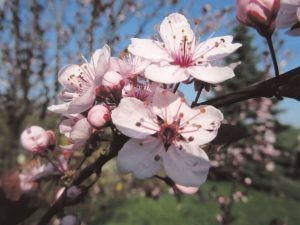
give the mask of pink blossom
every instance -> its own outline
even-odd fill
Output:
[[[157,88],[153,98],[153,102],[143,102],[135,98],[128,97],[122,99],[118,107],[112,111],[112,120],[115,126],[124,134],[132,138],[123,146],[118,155],[117,160],[118,166],[121,171],[125,173],[132,172],[135,177],[141,179],[153,176],[163,167],[169,177],[180,185],[191,187],[196,187],[205,182],[209,167],[209,160],[207,154],[199,147],[209,142],[215,138],[223,116],[221,112],[212,106],[204,106],[196,109],[192,109],[185,103],[185,99],[163,89]]]
[[[136,76],[129,80],[129,81],[124,87],[122,91],[122,96],[125,97],[134,97],[142,101],[152,101],[153,96],[155,91],[158,86],[158,84],[154,82],[151,82],[145,78],[140,76]]]
[[[254,28],[263,36],[269,36],[273,34],[276,25],[275,21],[280,5],[280,0],[237,0],[237,18],[243,25],[250,26]]]
[[[89,110],[87,119],[88,121],[94,128],[99,129],[103,127],[110,119],[110,112],[108,108],[105,105],[101,104],[100,105],[96,105],[94,106]]]
[[[103,79],[104,74],[108,71],[110,63],[110,50],[109,46],[105,45],[104,47],[95,51],[92,56],[90,62],[86,61],[83,65],[77,65],[71,64],[66,66],[59,71],[58,78],[64,89],[62,92],[62,98],[66,103],[59,105],[53,105],[47,108],[50,110],[58,113],[67,114],[80,113],[87,110],[93,106],[96,96],[96,89],[101,83]]]
[[[119,73],[123,78],[124,83],[124,87],[122,90],[122,97],[135,97],[143,101],[146,100],[151,100],[153,96],[155,90],[158,85],[153,82],[149,82],[149,80],[144,77],[144,72],[145,68],[149,65],[149,61],[137,56],[135,56],[129,53],[125,53],[121,59],[113,57],[111,59],[111,69]]]
[[[197,79],[209,83],[216,84],[233,77],[234,73],[232,68],[228,66],[220,66],[220,60],[233,52],[241,46],[241,44],[232,44],[233,36],[225,36],[212,38],[200,43],[197,42],[195,35],[186,18],[182,15],[178,13],[172,13],[163,20],[159,30],[162,41],[157,41],[149,39],[142,39],[132,38],[128,50],[135,55],[150,61],[152,63],[145,70],[145,77],[155,82],[170,84],[187,80],[191,75]]]
[[[148,66],[150,62],[149,61],[137,56],[135,56],[129,53],[125,53],[121,59],[114,57],[111,58],[111,62],[110,67],[111,65],[111,70],[118,72],[124,79],[132,78],[138,75],[143,75],[144,69]]]
[[[45,151],[49,146],[49,145],[54,143],[55,141],[55,136],[53,136],[53,132],[49,131],[45,131],[42,127],[38,126],[32,126],[28,128],[27,128],[22,132],[21,137],[21,143],[24,148],[29,151],[38,153]]]

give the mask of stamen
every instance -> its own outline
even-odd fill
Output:
[[[154,159],[155,161],[159,161],[161,157],[159,155],[155,155]]]
[[[192,142],[194,139],[194,137],[190,136],[188,139],[189,142]]]

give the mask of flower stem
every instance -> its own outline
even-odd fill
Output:
[[[59,166],[55,163],[54,162],[52,159],[51,160],[47,154],[40,154],[40,156],[44,158],[48,161],[49,161],[49,164],[50,162],[59,173],[63,174],[65,173],[61,170],[60,166]]]
[[[202,83],[201,86],[198,91],[194,100],[191,105],[191,107],[193,107],[197,104],[200,97],[202,91],[204,87],[204,86]]]
[[[275,76],[279,76],[279,70],[277,61],[276,56],[276,55],[273,44],[271,36],[270,36],[266,37],[266,39],[268,44],[269,50],[271,54],[273,65],[275,72]]]
[[[173,94],[174,92],[175,94],[178,89],[180,84],[180,82],[176,84],[173,90]]]

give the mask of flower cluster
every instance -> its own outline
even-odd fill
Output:
[[[117,164],[121,172],[132,173],[135,178],[142,179],[151,177],[163,171],[172,182],[174,191],[188,193],[195,192],[206,179],[210,165],[209,159],[202,146],[213,140],[216,136],[223,117],[222,112],[212,106],[207,105],[191,108],[186,101],[182,93],[177,90],[180,83],[189,84],[194,83],[196,90],[200,93],[202,89],[197,87],[201,86],[208,90],[211,85],[217,84],[234,77],[234,68],[239,62],[228,65],[224,64],[224,58],[242,46],[238,43],[232,43],[234,37],[230,36],[214,37],[201,41],[184,15],[177,13],[172,13],[165,18],[159,26],[159,40],[132,38],[127,50],[119,57],[111,56],[110,46],[106,45],[94,52],[89,61],[83,58],[84,62],[80,65],[70,64],[59,70],[58,79],[63,88],[61,95],[63,103],[58,105],[52,105],[48,109],[53,112],[62,114],[65,119],[59,124],[59,130],[68,140],[67,144],[60,146],[65,161],[70,159],[75,152],[85,146],[95,134],[100,134],[108,126],[117,135],[127,137],[127,141],[118,149]],[[282,27],[291,27],[290,31],[294,34],[298,33],[299,14],[299,1],[283,1],[281,10],[279,0],[265,0],[241,1],[237,0],[237,18],[241,23],[254,27],[261,34],[267,37],[272,34],[275,28],[275,20],[279,10],[279,15],[277,23]],[[24,148],[47,158],[47,149],[52,150],[55,143],[55,133],[36,126],[32,126],[24,131],[21,136],[21,141]],[[65,170],[57,164],[58,159],[51,162],[52,170],[63,174]],[[288,15],[282,19],[281,15]],[[86,156],[90,154],[85,152]]]
[[[58,79],[63,88],[61,95],[63,104],[49,106],[49,110],[63,115],[65,119],[59,124],[59,130],[70,142],[60,147],[66,159],[70,157],[87,143],[93,134],[98,133],[106,127],[116,128],[121,134],[130,138],[119,151],[117,158],[117,163],[121,172],[127,173],[131,172],[137,178],[141,179],[151,177],[164,170],[169,179],[173,181],[176,190],[188,193],[189,187],[196,191],[199,185],[205,182],[210,165],[209,158],[201,146],[210,142],[215,138],[223,117],[222,113],[217,109],[209,105],[193,108],[188,105],[184,97],[177,89],[180,82],[187,83],[202,83],[207,86],[221,82],[234,77],[233,65],[224,65],[223,58],[235,51],[242,45],[238,43],[232,43],[233,37],[229,36],[214,37],[203,41],[199,40],[185,16],[178,13],[172,13],[163,20],[159,28],[160,40],[132,38],[128,50],[120,57],[112,57],[109,46],[105,45],[93,53],[89,62],[86,58],[81,65],[71,64],[64,67],[59,71]],[[21,137],[22,143],[25,148],[34,152],[42,152],[49,147],[50,141],[49,133],[38,127],[34,126],[25,130]]]

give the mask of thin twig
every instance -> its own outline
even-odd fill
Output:
[[[191,105],[191,107],[195,107],[193,106],[197,105],[198,102],[202,91],[204,87],[204,86],[201,82],[200,86],[201,85],[198,91],[194,100]]]
[[[221,107],[226,106],[242,101],[254,98],[264,97],[268,98],[280,96],[285,96],[285,92],[289,90],[288,87],[292,88],[293,80],[297,80],[296,78],[300,79],[300,67],[298,67],[285,73],[281,75],[264,81],[248,87],[243,90],[234,92],[221,96],[215,98],[204,102],[198,103],[193,106],[208,105],[212,105],[216,107]],[[300,100],[296,95],[294,99]],[[290,95],[285,97],[291,97]]]
[[[269,49],[272,59],[273,65],[275,72],[275,76],[279,76],[279,69],[276,57],[276,55],[273,44],[271,36],[267,37],[266,38],[268,45]]]
[[[174,92],[175,94],[178,89],[180,84],[180,82],[176,84],[173,90],[173,94]]]

